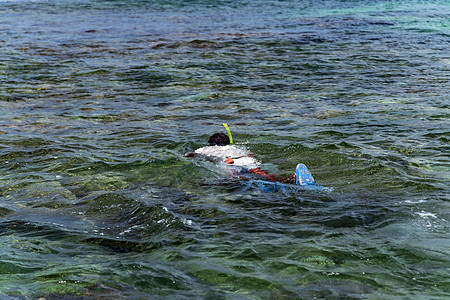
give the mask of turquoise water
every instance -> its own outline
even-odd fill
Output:
[[[442,1],[168,1],[0,0],[0,268],[0,299],[8,299],[290,299],[446,299],[450,298],[449,184],[450,2]],[[264,169],[281,176],[290,176],[299,161],[307,165],[318,182],[333,191],[282,190],[266,194],[255,185],[249,187],[223,175],[214,165],[186,158],[183,154],[205,145],[211,132],[225,132],[221,122],[228,122],[236,142],[256,153]]]

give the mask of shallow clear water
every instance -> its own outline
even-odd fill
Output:
[[[450,295],[449,248],[450,108],[449,1],[87,1],[83,0],[27,1],[0,1],[0,299],[79,297],[86,299],[110,298],[313,299],[447,299]],[[318,182],[334,190],[321,192],[292,189],[265,194],[256,186],[247,187],[221,174],[215,166],[183,157],[184,153],[205,145],[211,132],[225,132],[221,122],[229,123],[235,140],[257,154],[265,169],[282,176],[290,175],[298,162],[306,163]]]

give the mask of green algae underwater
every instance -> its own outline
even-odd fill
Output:
[[[0,2],[0,276],[0,299],[446,299],[450,298],[449,185],[450,172],[449,119],[449,1],[277,1],[190,1],[64,0],[48,1],[6,0]],[[284,177],[292,174],[297,163],[305,163],[319,183],[333,191],[283,190],[269,194],[224,176],[215,165],[187,158],[183,155],[205,145],[210,133],[225,132],[222,122],[229,124],[235,142],[256,154],[266,170]]]

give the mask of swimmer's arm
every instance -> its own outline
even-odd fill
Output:
[[[185,154],[185,157],[195,157],[197,154],[193,152],[189,152]]]

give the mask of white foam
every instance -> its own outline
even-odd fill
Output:
[[[428,212],[423,211],[421,212],[415,213],[417,214],[421,217],[424,218],[437,218],[436,214],[435,214]]]
[[[419,204],[427,201],[425,200],[418,200],[416,201],[408,200],[403,201],[406,203],[413,204]]]

